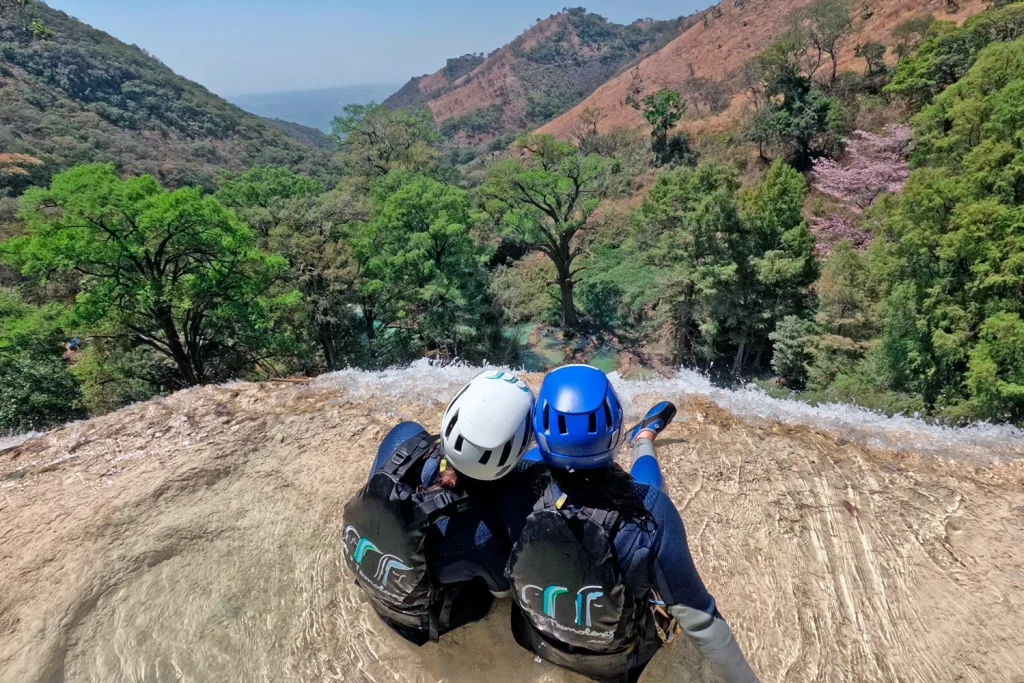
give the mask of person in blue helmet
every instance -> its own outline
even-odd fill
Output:
[[[543,659],[601,682],[636,681],[659,648],[681,630],[695,643],[717,674],[727,683],[756,683],[757,679],[697,571],[687,545],[685,528],[675,505],[662,490],[662,477],[654,449],[654,439],[676,415],[676,407],[666,402],[654,407],[627,435],[623,427],[623,409],[604,373],[590,366],[567,366],[554,371],[545,378],[532,417],[538,448],[525,456],[531,460],[542,459],[547,468],[533,468],[533,482],[521,484],[533,492],[528,499],[506,509],[509,532],[514,544],[506,571],[513,594],[512,631],[518,643]],[[637,456],[630,474],[613,462],[618,448],[628,440]]]
[[[514,374],[499,371],[482,373],[458,393],[445,411],[439,436],[430,435],[422,425],[406,421],[393,428],[380,445],[366,485],[345,505],[342,538],[345,561],[374,610],[397,634],[418,645],[437,641],[442,634],[487,615],[494,595],[506,596],[509,588],[503,572],[511,547],[505,526],[493,503],[503,478],[515,469],[532,440],[531,414],[534,401],[530,388]]]

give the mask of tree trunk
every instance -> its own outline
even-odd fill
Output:
[[[570,277],[565,277],[559,276],[559,285],[561,293],[562,315],[563,328],[567,330],[574,330],[578,328],[579,322],[577,313],[574,303],[574,288],[575,284]]]
[[[191,359],[181,342],[173,319],[169,311],[164,310],[157,313],[157,318],[164,335],[173,360],[177,366],[182,381],[187,388],[201,384],[201,379],[196,372]]]
[[[759,344],[754,363],[755,368],[760,371],[762,363],[763,353],[766,343],[766,337],[762,336]]]
[[[739,346],[736,357],[734,362],[733,373],[734,376],[739,376],[742,369],[747,343],[746,337],[744,337]]]
[[[334,356],[334,349],[333,336],[331,332],[331,327],[328,323],[322,326],[319,335],[321,348],[324,355],[325,364],[329,370],[337,370],[336,363]]]

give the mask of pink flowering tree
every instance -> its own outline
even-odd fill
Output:
[[[848,239],[861,248],[870,241],[870,234],[859,225],[859,217],[881,194],[901,192],[910,172],[908,153],[912,132],[908,125],[889,125],[883,135],[862,131],[855,131],[852,138],[845,143],[845,153],[842,160],[822,159],[815,162],[812,180],[815,189],[839,201],[843,210],[832,215],[812,219],[812,227],[819,241],[819,252],[828,253],[835,244],[844,239]]]
[[[816,253],[822,256],[827,256],[838,243],[844,240],[852,242],[857,249],[864,249],[870,243],[871,232],[861,227],[856,218],[839,213],[835,213],[824,217],[813,217],[810,221],[810,228],[816,239]]]

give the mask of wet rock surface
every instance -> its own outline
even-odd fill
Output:
[[[27,440],[0,453],[0,682],[70,681],[581,681],[519,650],[508,632],[508,605],[499,603],[486,620],[446,636],[438,646],[413,648],[380,625],[342,565],[339,550],[341,506],[362,483],[380,440],[399,419],[417,419],[431,427],[440,417],[449,388],[429,375],[362,375],[307,384],[242,384],[188,391]],[[974,461],[873,449],[815,428],[739,418],[705,399],[692,396],[681,403],[681,418],[658,441],[669,493],[682,512],[697,565],[763,681],[969,681],[1024,682],[1024,465],[1018,460]],[[684,642],[663,649],[648,669],[643,681],[715,680],[692,646]],[[652,398],[635,391],[638,408]]]

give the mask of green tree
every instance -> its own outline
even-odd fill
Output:
[[[740,311],[736,304],[736,291],[741,273],[744,235],[735,198],[739,185],[733,170],[723,165],[705,164],[694,170],[680,169],[660,175],[633,220],[629,250],[636,254],[633,269],[648,269],[655,277],[654,286],[647,287],[644,295],[633,299],[635,306],[654,308],[658,325],[667,325],[672,332],[676,363],[707,366],[717,360],[721,339],[737,324]]]
[[[21,216],[27,223],[29,235],[10,240],[4,245],[10,259],[22,268],[24,275],[39,278],[72,274],[78,277],[79,295],[72,310],[81,324],[101,335],[148,347],[171,363],[180,387],[221,380],[274,360],[274,349],[287,342],[288,330],[274,329],[280,313],[274,308],[293,299],[288,292],[274,298],[271,290],[286,268],[282,258],[266,256],[257,249],[254,234],[214,198],[190,188],[169,192],[148,176],[119,180],[112,165],[81,166],[54,177],[49,189],[35,189],[25,193]]]
[[[347,105],[342,116],[336,117],[332,123],[332,134],[340,151],[342,160],[350,174],[361,180],[361,186],[365,188],[374,180],[394,170],[402,170],[417,173],[436,174],[441,156],[440,147],[442,139],[429,110],[425,108],[392,110],[382,105],[373,103],[366,105]]]
[[[17,432],[38,429],[86,417],[82,394],[74,376],[69,373],[62,356],[66,339],[62,327],[63,310],[56,303],[38,308],[25,303],[15,291],[0,289],[0,432]]]
[[[824,54],[829,56],[831,68],[827,85],[834,83],[838,73],[838,57],[843,44],[852,31],[853,25],[851,16],[852,4],[851,0],[814,0],[799,16],[811,48],[816,55],[816,62],[808,71],[808,78],[813,78],[824,59]]]
[[[216,196],[222,205],[234,210],[247,224],[257,232],[265,244],[272,232],[288,220],[295,211],[296,207],[315,200],[324,190],[322,183],[315,179],[300,175],[289,169],[275,166],[256,166],[243,173],[225,173],[220,177]]]
[[[967,20],[963,26],[957,27],[954,22],[934,22],[914,52],[900,62],[886,91],[890,93],[903,96],[919,107],[924,105],[945,88],[960,80],[972,67],[984,48],[992,42],[1010,42],[1024,36],[1024,3],[1020,2],[988,10]]]
[[[803,389],[807,382],[809,367],[813,359],[813,347],[817,334],[817,326],[811,321],[793,316],[788,316],[781,320],[770,337],[774,345],[771,367],[778,376],[783,379],[787,387],[794,389]]]
[[[979,342],[971,352],[966,382],[972,397],[975,412],[978,416],[989,419],[1009,420],[1019,422],[1024,419],[1024,322],[1018,314],[998,313],[985,321],[979,332]]]
[[[901,22],[894,27],[892,35],[896,42],[893,48],[898,63],[918,47],[920,43],[929,32],[936,20],[934,16],[929,14],[911,18]]]
[[[1016,344],[1014,317],[1024,315],[1024,155],[1018,140],[1024,124],[1024,38],[1011,43],[995,43],[984,50],[965,77],[945,90],[914,119],[916,142],[914,160],[916,167],[901,194],[892,201],[883,218],[884,240],[876,240],[872,256],[878,279],[889,284],[884,309],[883,355],[895,389],[919,392],[930,405],[942,408],[972,402],[989,414],[1000,412],[993,403],[1001,395],[1006,413],[1017,411],[1012,386],[1016,371],[997,346]],[[991,378],[1008,383],[1003,395]]]
[[[815,240],[803,216],[806,184],[802,175],[779,159],[772,165],[760,186],[742,196],[740,217],[748,237],[741,242],[748,255],[743,260],[743,284],[737,293],[737,306],[747,310],[738,317],[734,373],[749,365],[747,358],[752,349],[756,349],[755,366],[760,365],[769,335],[781,320],[789,316],[803,317],[810,307],[812,286],[818,277],[818,264],[814,256]]]
[[[873,76],[887,73],[888,68],[885,62],[885,56],[887,49],[883,44],[876,42],[868,42],[858,46],[854,55],[866,61],[866,76]]]
[[[660,166],[669,164],[676,160],[685,160],[690,153],[688,139],[682,134],[672,135],[672,131],[685,114],[686,106],[678,92],[667,89],[661,89],[656,92],[648,95],[634,105],[641,112],[645,119],[652,127],[652,148],[656,157],[656,164]]]
[[[800,58],[807,48],[799,32],[791,31],[777,39],[745,66],[744,77],[756,110],[747,130],[748,137],[758,143],[761,158],[767,158],[767,149],[774,148],[781,150],[787,160],[799,170],[808,171],[814,159],[831,152],[837,148],[845,127],[842,107],[837,99],[825,96],[814,84],[800,66]]]
[[[605,192],[605,182],[608,172],[608,165],[596,154],[587,155],[570,143],[558,141],[551,135],[529,135],[520,140],[520,144],[529,156],[500,161],[491,168],[487,181],[481,190],[489,211],[500,219],[504,234],[531,248],[543,252],[554,263],[561,300],[563,328],[573,331],[579,327],[579,318],[574,299],[574,290],[580,269],[574,264],[583,251],[583,240],[591,231],[590,219]]]
[[[323,194],[321,183],[286,169],[274,167],[257,167],[243,174],[223,176],[216,196],[225,205],[231,208],[261,235],[262,245],[286,258],[290,267],[289,281],[301,292],[311,338],[320,350],[324,364],[329,369],[339,369],[360,360],[361,353],[356,331],[356,317],[352,310],[357,270],[351,247],[345,238],[345,227],[354,221],[369,219],[369,199],[346,188]]]
[[[372,366],[403,359],[415,348],[415,355],[439,355],[445,358],[477,358],[494,338],[488,323],[497,321],[488,312],[480,253],[470,232],[473,221],[466,191],[428,177],[395,172],[379,180],[373,187],[373,215],[370,221],[350,226],[352,250],[359,271],[355,299]]]

